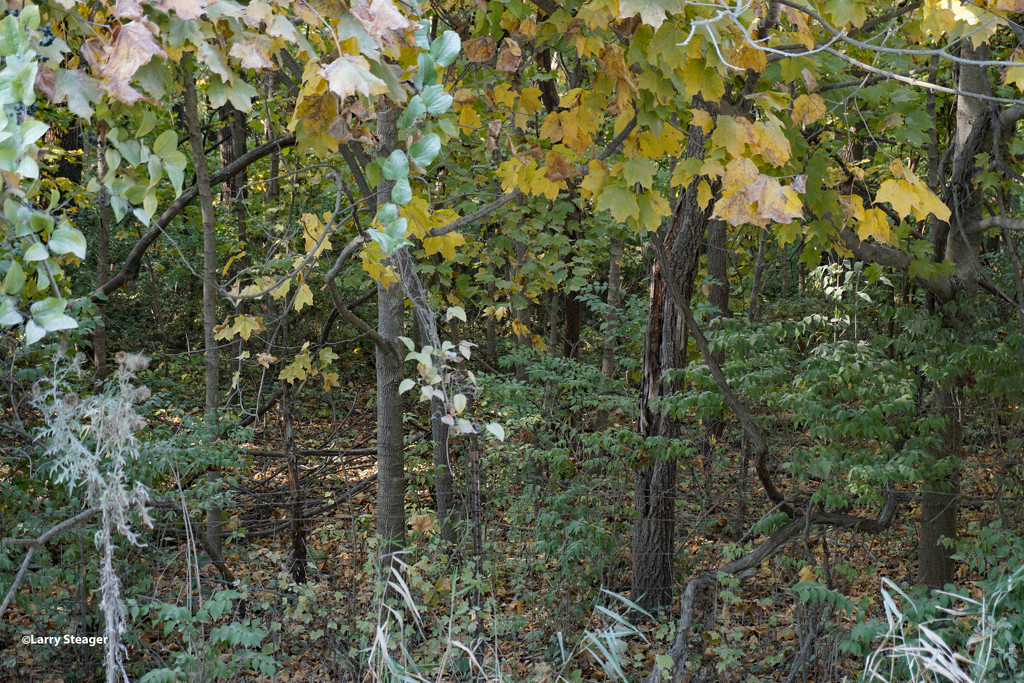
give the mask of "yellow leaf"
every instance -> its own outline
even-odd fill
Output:
[[[320,255],[324,250],[333,250],[329,240],[323,233],[325,226],[316,215],[309,213],[303,213],[300,219],[303,229],[305,245],[305,252],[308,254],[314,250],[313,259]],[[317,247],[317,241],[323,239]]]
[[[714,217],[724,220],[731,225],[740,225],[757,222],[757,217],[753,211],[753,205],[746,197],[742,190],[729,189],[723,191],[722,195],[715,204]]]
[[[506,83],[503,83],[492,90],[494,101],[495,103],[509,110],[511,110],[513,106],[514,94],[510,85]]]
[[[543,105],[540,99],[541,91],[539,87],[528,87],[521,90],[518,109],[527,113],[531,114],[542,109]]]
[[[809,565],[806,565],[799,570],[799,577],[801,582],[816,581],[816,575],[813,567]]]
[[[873,208],[864,210],[862,219],[857,228],[858,237],[862,240],[872,238],[881,243],[891,243],[890,228],[887,216],[884,211],[878,208]]]
[[[584,199],[590,198],[600,193],[607,177],[607,168],[603,162],[595,159],[590,161],[588,174],[581,183],[581,194]]]
[[[758,73],[763,73],[767,66],[767,60],[765,52],[752,45],[744,40],[739,50],[732,55],[729,60],[733,65],[745,69],[749,69]]]
[[[767,161],[776,166],[780,166],[786,163],[791,157],[792,153],[790,143],[784,132],[783,124],[779,119],[770,113],[766,112],[767,121],[757,123],[756,127],[758,135],[758,141],[756,145],[751,147],[751,152],[760,155]]]
[[[697,203],[702,209],[706,209],[713,196],[712,190],[707,180],[701,180],[698,186],[697,199]]]
[[[547,139],[554,143],[561,141],[564,135],[561,126],[561,121],[558,112],[551,112],[545,118],[538,135],[542,138]]]
[[[729,116],[719,116],[715,130],[711,137],[712,147],[723,148],[733,157],[742,157],[746,152],[747,147],[755,147],[758,143],[759,137],[752,124],[744,118]]]
[[[258,364],[267,369],[268,369],[272,363],[277,362],[278,358],[271,354],[262,352],[258,352],[256,357]]]
[[[702,109],[694,109],[691,118],[690,125],[700,127],[705,135],[711,132],[714,128],[715,124],[714,120],[709,113]]]
[[[482,121],[473,105],[464,105],[459,108],[459,126],[464,128],[475,129],[482,127]]]
[[[914,196],[913,187],[903,179],[889,179],[882,183],[876,195],[875,203],[884,202],[889,203],[901,218],[905,218],[912,213]]]
[[[796,98],[793,104],[792,118],[794,122],[805,126],[818,120],[826,113],[826,106],[822,97],[816,94],[807,95],[803,94]]]
[[[331,388],[340,387],[339,374],[335,372],[328,372],[323,374],[323,390],[326,391],[330,390]]]
[[[300,286],[294,300],[294,311],[300,311],[305,306],[313,303],[313,295],[309,286],[303,282]]]
[[[464,236],[457,232],[451,232],[438,237],[430,237],[423,239],[423,247],[427,256],[440,252],[446,260],[454,260],[456,255],[456,247],[466,243]]]
[[[517,317],[510,322],[514,333],[518,337],[523,337],[529,335],[529,330]]]
[[[399,278],[394,268],[381,263],[385,256],[379,245],[375,241],[371,241],[365,244],[360,254],[363,269],[376,281],[381,283],[387,290],[392,283],[398,282]]]

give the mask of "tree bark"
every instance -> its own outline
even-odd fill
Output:
[[[623,243],[621,238],[617,233],[612,235],[609,248],[609,264],[606,300],[607,308],[605,318],[604,335],[602,353],[602,374],[611,380],[615,373],[615,352],[617,345],[617,336],[621,302],[621,263],[623,252]]]
[[[378,485],[376,530],[381,542],[380,557],[387,558],[403,548],[405,540],[405,490],[402,398],[398,392],[402,376],[404,354],[399,350],[397,338],[403,334],[404,322],[404,295],[399,284],[387,286],[377,282],[378,320],[377,331],[385,344],[378,344],[376,349]],[[400,112],[396,107],[378,113],[378,157],[387,157],[397,146],[397,119]],[[377,188],[376,206],[389,201],[392,182],[382,179]],[[389,265],[396,261],[393,257],[388,260]]]
[[[217,325],[216,312],[217,278],[216,231],[216,222],[210,178],[206,160],[198,112],[198,105],[194,79],[190,63],[185,61],[183,68],[185,114],[191,147],[202,216],[203,238],[203,292],[202,303],[205,373],[205,403],[204,414],[207,431],[211,440],[216,439],[218,434],[219,386],[219,365],[218,350],[213,329]],[[222,555],[222,522],[223,512],[219,506],[211,506],[207,519],[207,538],[211,547],[218,553]],[[212,480],[219,478],[217,473],[210,471],[207,476]]]
[[[639,403],[639,433],[646,437],[660,437],[671,440],[679,436],[679,425],[674,419],[652,407],[652,402],[663,400],[678,391],[679,383],[666,380],[665,371],[685,366],[687,337],[683,313],[668,295],[666,278],[675,279],[686,301],[692,294],[700,245],[709,215],[696,202],[696,183],[692,183],[681,199],[673,217],[666,240],[669,261],[665,270],[656,258],[652,264],[649,315],[646,333]],[[648,611],[664,609],[672,604],[673,587],[676,463],[670,453],[652,455],[650,462],[636,470],[634,499],[635,515],[632,554],[632,600]],[[688,156],[702,156],[705,138],[700,129],[691,127],[687,152]]]
[[[97,148],[97,174],[100,181],[98,195],[98,218],[96,252],[97,258],[97,273],[93,288],[99,290],[109,279],[110,262],[109,245],[111,214],[110,200],[106,189],[101,180],[107,175],[108,169],[105,155],[107,150],[106,125],[101,123]],[[96,378],[101,381],[107,374],[106,302],[99,302],[97,308],[99,313],[93,336],[93,353]]]

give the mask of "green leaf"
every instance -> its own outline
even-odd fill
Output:
[[[404,151],[400,150],[394,150],[388,158],[382,163],[381,170],[384,178],[393,181],[406,180],[409,172],[409,164],[408,159]]]
[[[407,239],[395,239],[388,235],[376,229],[370,229],[366,231],[368,236],[380,245],[381,248],[388,257],[393,254],[403,247],[412,244]]]
[[[465,410],[467,403],[467,399],[465,395],[461,393],[457,393],[453,398],[453,407],[456,414],[461,414]]]
[[[432,162],[439,152],[441,147],[440,139],[435,133],[430,133],[419,140],[409,147],[409,155],[414,163],[424,169]]]
[[[49,253],[45,245],[40,242],[33,242],[26,251],[24,256],[24,260],[30,262],[43,261],[49,257]]]
[[[15,301],[10,297],[4,296],[0,298],[0,325],[11,326],[21,324],[24,320],[23,316],[17,311]]]
[[[458,34],[447,29],[443,34],[434,40],[430,47],[430,56],[440,67],[446,67],[453,63],[458,55],[461,48],[461,40]]]
[[[625,223],[628,218],[638,219],[640,211],[635,194],[630,190],[617,183],[606,185],[596,203],[597,210],[608,210],[618,223]]]
[[[638,183],[645,189],[651,189],[654,177],[657,171],[657,167],[653,160],[646,157],[637,155],[625,161],[623,165],[623,176],[627,183],[632,184]]]
[[[402,177],[396,181],[392,189],[391,197],[393,202],[401,206],[404,206],[410,203],[412,199],[412,192],[408,177]]]
[[[4,279],[3,290],[6,294],[20,294],[23,290],[26,279],[23,268],[17,261],[13,261]]]
[[[505,441],[505,431],[502,425],[496,422],[493,422],[486,424],[485,429],[501,442]]]
[[[453,102],[453,96],[444,91],[443,85],[438,84],[425,87],[422,94],[424,104],[428,112],[435,115],[440,115],[448,111]]]
[[[431,86],[437,82],[438,76],[436,66],[432,58],[425,51],[418,54],[417,62],[418,68],[414,78],[414,87],[418,90],[423,90],[424,86]]]
[[[399,393],[403,394],[411,389],[416,386],[415,380],[408,378],[403,379],[399,386]]]
[[[28,320],[25,329],[26,346],[30,346],[44,337],[46,332],[44,329],[31,320]]]
[[[74,254],[78,259],[85,259],[87,245],[86,240],[82,233],[78,230],[69,226],[58,228],[52,233],[47,245],[52,253],[59,256],[70,253]]]
[[[399,211],[397,205],[393,203],[386,203],[379,208],[376,217],[377,222],[383,226],[389,226],[399,219]]]
[[[400,130],[408,131],[414,128],[418,119],[426,113],[426,107],[420,94],[416,94],[411,98],[397,121],[397,125]]]
[[[153,146],[153,153],[157,156],[163,158],[167,157],[173,152],[177,150],[178,140],[177,134],[172,130],[166,130],[158,136]]]

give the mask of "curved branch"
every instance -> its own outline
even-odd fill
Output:
[[[685,322],[713,378],[716,387],[739,420],[752,445],[755,454],[756,471],[768,497],[775,503],[783,502],[784,498],[772,481],[767,470],[766,462],[768,451],[767,443],[759,428],[750,415],[749,411],[743,402],[733,391],[719,364],[711,352],[707,341],[693,316],[689,306],[676,281],[667,275],[664,279],[674,303],[683,314]],[[667,265],[669,261],[665,251],[663,242],[656,232],[650,232],[650,240],[654,250],[655,257],[661,265],[663,272],[668,273]],[[791,517],[792,512],[787,509]]]
[[[185,209],[198,194],[198,186],[194,185],[183,192],[153,223],[134,246],[117,274],[96,290],[93,296],[94,302],[108,296],[131,280],[137,277],[143,257],[149,248],[173,219]],[[220,171],[212,175],[210,179],[211,186],[224,183],[240,173],[253,163],[275,151],[279,151],[295,144],[295,134],[290,134],[278,138],[262,145],[241,156]]]
[[[896,493],[890,489],[885,493],[885,503],[878,516],[874,519],[836,513],[808,513],[777,530],[765,541],[758,545],[749,553],[727,564],[719,569],[707,572],[689,581],[681,598],[675,641],[667,654],[673,659],[672,671],[677,673],[686,660],[689,636],[698,592],[716,581],[721,574],[739,575],[759,566],[778,552],[792,539],[802,534],[811,526],[853,527],[857,531],[876,533],[886,530],[895,518],[900,500]],[[656,664],[646,679],[646,683],[657,683],[664,680],[665,671]]]

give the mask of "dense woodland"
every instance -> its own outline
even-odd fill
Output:
[[[529,0],[47,0],[8,0],[0,26],[0,487],[0,679],[15,681],[855,681],[1024,681],[1024,419],[1024,137],[1024,0]]]

